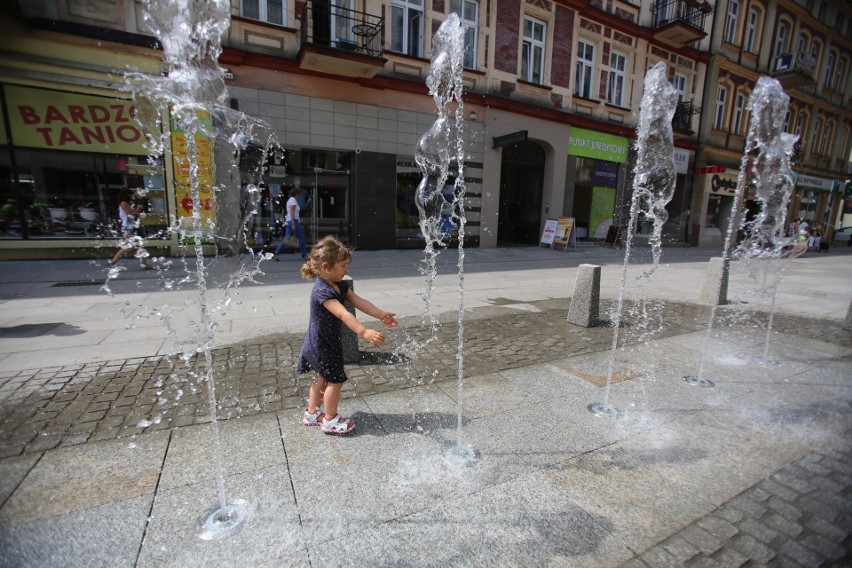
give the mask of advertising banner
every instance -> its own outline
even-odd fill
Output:
[[[613,213],[615,205],[616,189],[608,187],[592,187],[592,194],[589,227],[589,238],[602,239],[606,238],[607,232],[613,221]]]
[[[559,217],[557,223],[554,238],[551,246],[560,245],[567,251],[567,245],[572,244],[576,246],[576,232],[574,229],[575,218]]]
[[[215,199],[213,189],[213,173],[212,142],[202,131],[213,131],[210,115],[205,111],[196,111],[196,119],[200,125],[194,136],[198,184],[198,204],[192,199],[191,163],[187,141],[186,127],[173,113],[171,123],[172,152],[173,156],[176,209],[182,231],[191,231],[193,226],[193,209],[199,207],[202,230],[205,234],[204,242],[213,242],[212,233],[215,222]]]
[[[595,160],[592,175],[592,183],[598,186],[615,188],[617,187],[618,175],[618,169],[619,167],[617,163],[599,160]]]
[[[23,147],[131,155],[146,155],[145,138],[134,119],[135,109],[131,100],[109,98],[7,85],[5,89],[10,126],[15,145]]]
[[[540,244],[552,245],[554,240],[555,235],[557,226],[557,219],[547,219],[542,234],[539,245]]]
[[[569,135],[568,155],[592,158],[612,162],[625,163],[627,159],[629,142],[627,138],[580,128],[571,127]]]

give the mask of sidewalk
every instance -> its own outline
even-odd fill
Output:
[[[124,272],[109,297],[94,286],[50,287],[56,280],[83,282],[103,269],[87,262],[9,263],[2,280],[0,398],[0,566],[519,566],[840,565],[847,563],[852,525],[852,419],[852,333],[840,329],[852,294],[852,254],[807,255],[792,264],[779,291],[768,354],[781,364],[764,364],[767,314],[744,274],[732,275],[731,306],[717,310],[718,320],[708,338],[709,308],[696,304],[710,250],[664,250],[663,264],[649,284],[632,278],[648,266],[631,266],[621,348],[616,354],[611,389],[605,389],[613,328],[577,328],[565,322],[578,264],[603,264],[603,295],[608,306],[616,296],[624,252],[594,247],[564,253],[534,248],[469,250],[466,255],[464,368],[462,437],[477,453],[469,467],[451,466],[442,453],[457,441],[457,297],[454,254],[444,255],[433,304],[441,320],[436,339],[415,352],[410,346],[427,340],[416,251],[356,251],[352,269],[357,291],[381,307],[398,311],[403,322],[381,350],[364,349],[360,364],[351,366],[342,409],[359,423],[352,438],[331,438],[298,423],[308,382],[291,371],[306,323],[307,283],[298,279],[296,259],[264,264],[263,286],[244,286],[218,321],[220,332],[214,359],[227,499],[243,501],[249,513],[238,531],[220,542],[197,538],[197,521],[219,499],[206,384],[196,384],[187,365],[165,356],[178,339],[163,336],[161,320],[135,317],[185,301],[189,292],[163,290],[154,272]],[[616,420],[598,418],[585,408],[606,394],[621,414]],[[703,355],[704,374],[717,385],[706,390],[684,382],[683,375],[696,373]],[[189,308],[177,311],[172,320],[188,319]],[[184,322],[170,321],[179,337]]]

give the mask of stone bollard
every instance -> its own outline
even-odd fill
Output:
[[[700,302],[712,305],[723,305],[727,303],[727,295],[729,274],[730,260],[720,257],[714,257],[710,259],[703,288],[700,295]]]
[[[848,331],[852,331],[852,300],[850,300],[850,304],[848,308],[843,329]]]
[[[584,327],[591,327],[597,325],[599,318],[601,265],[581,264],[578,268],[577,277],[568,315],[567,321],[572,324]]]
[[[343,363],[357,363],[359,359],[358,336],[350,329],[346,325],[341,323],[342,329],[342,337],[341,335]],[[344,302],[344,306],[351,314],[355,315],[356,309],[348,302]],[[350,289],[354,290],[354,280],[347,275],[343,278],[349,282]]]

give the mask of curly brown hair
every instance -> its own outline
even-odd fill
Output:
[[[334,237],[329,235],[317,242],[312,248],[304,264],[299,271],[302,277],[309,280],[317,277],[324,262],[330,266],[352,259],[352,251]]]

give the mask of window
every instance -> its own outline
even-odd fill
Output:
[[[818,117],[815,121],[814,128],[812,133],[811,142],[812,152],[816,154],[818,149],[817,144],[819,139],[819,135],[821,128],[821,121]]]
[[[736,43],[736,39],[739,11],[739,0],[729,0],[726,19],[725,38],[725,42],[733,44]]]
[[[756,53],[755,47],[757,42],[757,32],[759,25],[759,20],[760,12],[755,8],[750,8],[746,31],[745,46],[745,50],[752,53]]]
[[[422,57],[423,15],[422,0],[393,0],[391,5],[390,22],[390,50],[416,57]]]
[[[827,123],[824,130],[821,145],[821,154],[827,156],[830,154],[830,150],[832,129],[832,123]]]
[[[685,99],[686,85],[686,78],[684,75],[676,73],[674,77],[674,81],[673,85],[676,93],[677,102],[681,102]]]
[[[845,80],[845,74],[847,62],[846,58],[841,58],[838,62],[834,82],[834,90],[840,92],[844,91],[843,87]]]
[[[788,27],[785,22],[781,22],[778,27],[778,31],[776,36],[775,47],[775,55],[783,54],[785,52],[788,32]]]
[[[784,132],[789,133],[790,133],[791,118],[792,116],[791,111],[788,109],[786,112],[784,121],[783,130]]]
[[[463,58],[463,67],[470,69],[476,69],[478,25],[478,3],[470,0],[451,0],[450,4],[451,8],[451,12],[455,12],[459,17],[464,30],[464,42],[465,50]]]
[[[800,112],[797,118],[795,131],[794,132],[795,136],[801,141],[801,138],[804,131],[805,125],[805,115]]]
[[[814,41],[811,46],[810,55],[815,66],[818,63],[821,50],[821,46],[819,42]]]
[[[713,129],[718,130],[722,130],[724,126],[725,113],[726,109],[727,91],[726,87],[720,85],[717,90],[713,125]]]
[[[284,5],[283,0],[242,0],[241,5],[241,15],[247,18],[266,22],[279,25],[285,25],[284,12]]]
[[[608,103],[618,106],[623,106],[626,68],[626,56],[616,52],[613,52],[610,57],[610,67],[607,99]]]
[[[835,52],[831,51],[828,55],[824,80],[824,88],[831,88],[832,84],[832,79],[834,78],[835,68]]]
[[[543,79],[545,44],[546,30],[545,23],[539,20],[529,17],[524,17],[524,25],[523,44],[521,68],[521,79],[532,83],[543,84]]]
[[[576,81],[576,94],[581,97],[590,99],[593,91],[592,86],[593,81],[595,64],[594,45],[579,40],[578,47],[575,83]]]
[[[732,128],[732,133],[737,135],[741,134],[742,123],[746,100],[746,96],[741,92],[736,94],[736,100],[734,110]]]
[[[798,42],[798,46],[797,49],[799,54],[805,54],[808,41],[809,38],[804,34],[800,34]]]

